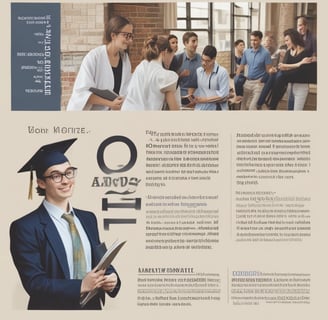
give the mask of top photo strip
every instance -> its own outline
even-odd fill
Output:
[[[317,3],[229,2],[116,3],[18,3],[11,3],[11,111],[157,111],[169,110],[192,111],[317,111]]]

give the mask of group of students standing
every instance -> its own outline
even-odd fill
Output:
[[[133,25],[127,18],[116,16],[110,19],[106,28],[106,43],[90,51],[82,61],[67,108],[68,111],[91,110],[120,110],[125,111],[136,110],[228,110],[232,102],[229,74],[225,68],[217,63],[217,51],[214,46],[208,45],[204,48],[202,54],[197,53],[198,37],[196,33],[191,31],[185,32],[182,39],[185,51],[178,53],[178,40],[175,35],[163,36],[154,35],[146,39],[142,51],[143,59],[132,72],[128,51],[133,39]],[[307,50],[300,32],[289,28],[284,34],[287,51],[283,62],[273,67],[271,55],[261,44],[263,35],[261,31],[253,31],[250,38],[251,48],[244,50],[245,44],[241,39],[238,45],[240,49],[238,59],[238,66],[235,78],[235,97],[233,102],[241,102],[241,110],[255,110],[260,109],[259,98],[265,101],[268,91],[271,95],[269,109],[276,109],[277,105],[281,98],[288,83],[294,83],[289,88],[291,105],[297,110],[303,102],[299,101],[299,91],[304,91],[305,86],[295,85],[300,83],[307,84],[303,75],[310,71],[304,66],[315,61],[314,57],[317,52]],[[115,92],[118,96],[113,100],[108,100],[90,91],[90,88],[105,89]],[[314,40],[312,33],[310,38]],[[244,72],[247,65],[247,73]]]
[[[297,19],[297,29],[290,28],[285,30],[283,34],[284,40],[284,45],[280,46],[278,50],[270,50],[275,47],[272,44],[272,36],[268,35],[265,37],[263,46],[261,43],[263,35],[261,31],[255,31],[251,33],[251,48],[244,51],[244,40],[237,40],[235,43],[235,61],[237,66],[234,81],[236,93],[236,97],[232,103],[239,103],[242,110],[261,110],[263,109],[276,110],[286,91],[288,99],[288,110],[303,110],[309,90],[309,83],[316,83],[317,63],[316,37],[309,31],[306,18],[302,16]],[[268,106],[263,108],[264,103]],[[247,65],[247,72],[244,71]]]
[[[229,76],[227,70],[216,62],[217,52],[215,47],[210,45],[205,47],[202,55],[197,53],[198,37],[195,32],[187,32],[182,36],[185,49],[183,53],[177,54],[178,46],[178,39],[175,35],[163,36],[153,36],[146,39],[142,51],[143,60],[137,66],[132,74],[128,50],[133,40],[133,25],[127,18],[116,16],[110,19],[106,27],[106,44],[93,49],[84,57],[74,85],[72,94],[67,106],[67,111],[92,110],[179,110],[183,109],[194,110],[205,110],[228,109],[229,83]],[[105,89],[113,91],[118,95],[112,102],[90,91],[89,88]]]

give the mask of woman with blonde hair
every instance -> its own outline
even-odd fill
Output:
[[[132,110],[140,111],[145,110],[162,110],[165,104],[167,104],[169,110],[178,110],[179,108],[176,97],[176,89],[178,78],[178,76],[175,72],[165,69],[162,64],[163,57],[169,46],[168,37],[166,36],[156,36],[156,35],[149,38],[144,42],[144,46],[142,51],[144,60],[137,66],[133,74],[129,85],[127,94],[122,105],[121,111]]]

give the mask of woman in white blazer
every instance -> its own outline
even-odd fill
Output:
[[[105,35],[107,43],[91,50],[84,58],[80,67],[66,111],[95,110],[120,110],[131,76],[131,63],[127,51],[129,46],[133,40],[133,26],[130,21],[120,16],[116,16],[111,18],[108,22]],[[93,93],[89,90],[91,87],[102,90],[109,90],[116,93],[118,97],[112,101],[103,98]]]

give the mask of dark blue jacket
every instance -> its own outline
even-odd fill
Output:
[[[30,297],[28,305],[28,309],[50,309],[54,310],[77,309],[81,309],[79,302],[80,300],[80,294],[81,280],[74,280],[70,279],[69,270],[64,246],[55,225],[51,219],[42,203],[39,208],[12,223],[10,227],[10,248],[14,263],[17,269],[24,287]],[[92,254],[92,267],[95,267],[99,259],[99,254],[97,254],[97,247],[100,243],[96,216],[91,212],[74,209],[74,212],[79,219],[87,235],[90,242]],[[104,291],[101,291],[99,295],[95,296],[83,309],[101,309],[101,304],[100,300],[104,301]],[[120,288],[120,280],[118,276],[118,283],[115,289],[108,294],[112,297],[116,296]],[[112,265],[106,273],[116,272]]]

